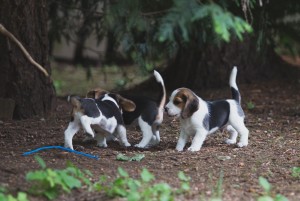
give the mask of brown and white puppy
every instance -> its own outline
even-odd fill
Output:
[[[178,116],[180,119],[181,127],[180,136],[176,146],[177,151],[183,151],[183,149],[186,144],[189,137],[193,137],[191,145],[188,149],[190,151],[199,151],[207,135],[213,133],[219,129],[226,128],[231,134],[230,138],[225,141],[228,144],[235,144],[237,139],[238,134],[240,134],[240,140],[237,147],[244,147],[248,145],[248,136],[249,132],[244,123],[245,116],[241,106],[241,98],[236,82],[237,69],[234,67],[231,73],[229,85],[230,84],[233,99],[220,100],[214,101],[204,101],[188,88],[180,88],[173,91],[167,104],[165,109],[169,116]]]
[[[137,108],[133,111],[123,111],[122,115],[125,124],[127,125],[131,124],[134,120],[138,119],[138,123],[143,135],[142,140],[134,146],[141,148],[147,148],[159,144],[160,138],[159,128],[163,120],[164,107],[166,100],[166,92],[163,79],[160,74],[156,71],[153,72],[157,82],[161,85],[161,94],[159,100],[154,100],[148,97],[137,95],[130,95],[122,94],[123,97],[133,101]],[[94,98],[100,98],[104,95],[108,93],[107,91],[99,88],[92,90],[87,93],[87,97]]]
[[[131,101],[117,94],[107,93],[99,99],[73,97],[69,97],[68,100],[73,105],[71,116],[71,120],[67,128],[64,133],[65,137],[65,147],[73,149],[72,140],[73,136],[79,131],[80,127],[82,127],[86,133],[97,140],[97,145],[101,147],[107,147],[106,140],[106,136],[100,134],[104,132],[97,132],[95,136],[93,129],[92,130],[91,126],[98,127],[107,134],[115,136],[119,140],[120,144],[127,147],[130,145],[127,140],[125,127],[121,112],[121,110],[128,111],[135,111],[135,104]]]

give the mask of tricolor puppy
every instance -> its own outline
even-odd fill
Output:
[[[65,147],[73,149],[72,140],[73,136],[79,131],[80,127],[82,127],[86,133],[97,140],[97,145],[101,147],[107,147],[106,140],[106,136],[100,134],[104,132],[99,132],[95,135],[93,130],[91,126],[95,129],[99,128],[107,134],[115,136],[119,140],[120,144],[126,147],[130,146],[127,140],[126,134],[126,130],[124,126],[121,110],[128,111],[135,111],[135,104],[131,101],[116,94],[108,93],[98,99],[73,97],[69,97],[69,101],[70,101],[73,107],[71,115],[71,120],[67,128],[64,133],[65,137]]]
[[[240,134],[240,139],[238,143],[238,147],[243,147],[248,145],[248,136],[249,132],[244,123],[245,116],[241,106],[241,97],[236,82],[237,69],[235,66],[232,70],[230,77],[230,85],[233,99],[220,100],[214,101],[204,101],[189,89],[185,88],[179,88],[172,92],[170,99],[165,109],[169,116],[178,116],[180,119],[181,127],[180,136],[176,146],[176,148],[179,152],[183,150],[189,137],[193,137],[191,145],[188,149],[190,151],[199,151],[207,135],[213,133],[219,129],[226,128],[230,134],[230,138],[225,141],[228,144],[235,144],[237,139],[238,134]]]
[[[161,88],[161,92],[159,100],[154,100],[150,98],[144,96],[136,95],[128,95],[122,94],[123,97],[133,101],[137,108],[133,111],[124,110],[122,114],[124,122],[127,125],[131,124],[134,120],[138,119],[138,123],[143,135],[142,140],[134,146],[141,148],[147,148],[159,144],[160,140],[159,128],[163,120],[164,107],[166,100],[166,92],[163,79],[160,74],[156,71],[154,71],[154,75],[156,79],[156,81],[160,84]],[[87,97],[93,98],[97,99],[105,94],[110,93],[106,91],[98,88],[99,89],[92,90],[87,93]]]

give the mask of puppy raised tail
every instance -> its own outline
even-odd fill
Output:
[[[237,68],[238,67],[234,66],[231,72],[229,83],[231,90],[232,94],[232,98],[238,102],[240,105],[241,101],[241,96],[236,83],[237,69]]]
[[[154,70],[154,75],[156,79],[157,82],[161,84],[161,89],[162,89],[159,101],[159,111],[162,111],[163,113],[165,103],[166,101],[166,91],[163,78],[162,77],[158,72]]]
[[[67,101],[71,103],[73,106],[74,107],[79,109],[81,106],[80,97],[76,96],[69,95],[67,99]]]

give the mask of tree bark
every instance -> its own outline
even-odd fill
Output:
[[[232,67],[238,66],[237,84],[248,83],[259,81],[275,79],[285,79],[298,81],[297,80],[300,76],[300,70],[283,61],[274,51],[273,47],[266,44],[263,49],[263,51],[257,51],[257,44],[255,38],[251,37],[247,37],[242,41],[233,40],[229,43],[224,44],[219,47],[215,45],[206,45],[202,47],[194,48],[180,48],[175,58],[169,62],[164,70],[161,74],[164,79],[167,91],[171,92],[175,89],[181,87],[187,87],[195,90],[199,90],[209,88],[219,88],[229,86],[229,78]],[[127,93],[141,93],[146,92],[155,94],[157,91],[156,82],[154,78],[150,78],[150,79],[130,89],[124,90]]]
[[[287,64],[283,62],[281,58],[274,52],[273,47],[268,46],[267,45],[263,51],[257,51],[257,45],[253,37],[246,37],[243,42],[235,40],[227,44],[224,44],[220,47],[209,45],[196,49],[180,49],[174,60],[170,61],[164,75],[166,86],[170,89],[181,87],[187,87],[195,89],[212,88],[226,86],[228,85],[230,72],[233,66],[237,66],[238,70],[237,83],[249,83],[253,81],[277,78],[287,78],[290,72]]]
[[[49,79],[27,60],[19,48],[11,41],[2,35],[0,35],[0,97],[13,99],[16,104],[13,117],[16,119],[28,118],[37,115],[47,115],[55,105],[55,91],[51,80]],[[31,0],[26,1],[18,0],[4,0],[0,2],[0,21],[23,45],[28,51],[30,55],[50,73],[50,68],[49,64],[48,51],[47,16],[47,5],[46,0],[37,1]]]

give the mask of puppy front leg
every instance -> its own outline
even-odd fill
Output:
[[[186,145],[187,139],[188,138],[187,134],[185,134],[183,130],[181,130],[179,138],[176,146],[176,150],[179,151],[183,151],[184,146]]]
[[[67,128],[64,133],[65,140],[64,147],[69,148],[73,150],[72,140],[73,136],[77,133],[80,128],[79,123],[79,122],[75,120],[72,122],[70,122]]]
[[[205,139],[207,135],[207,131],[203,130],[198,130],[195,135],[192,141],[192,143],[190,147],[189,146],[188,151],[193,151],[191,152],[198,151],[200,150]]]

